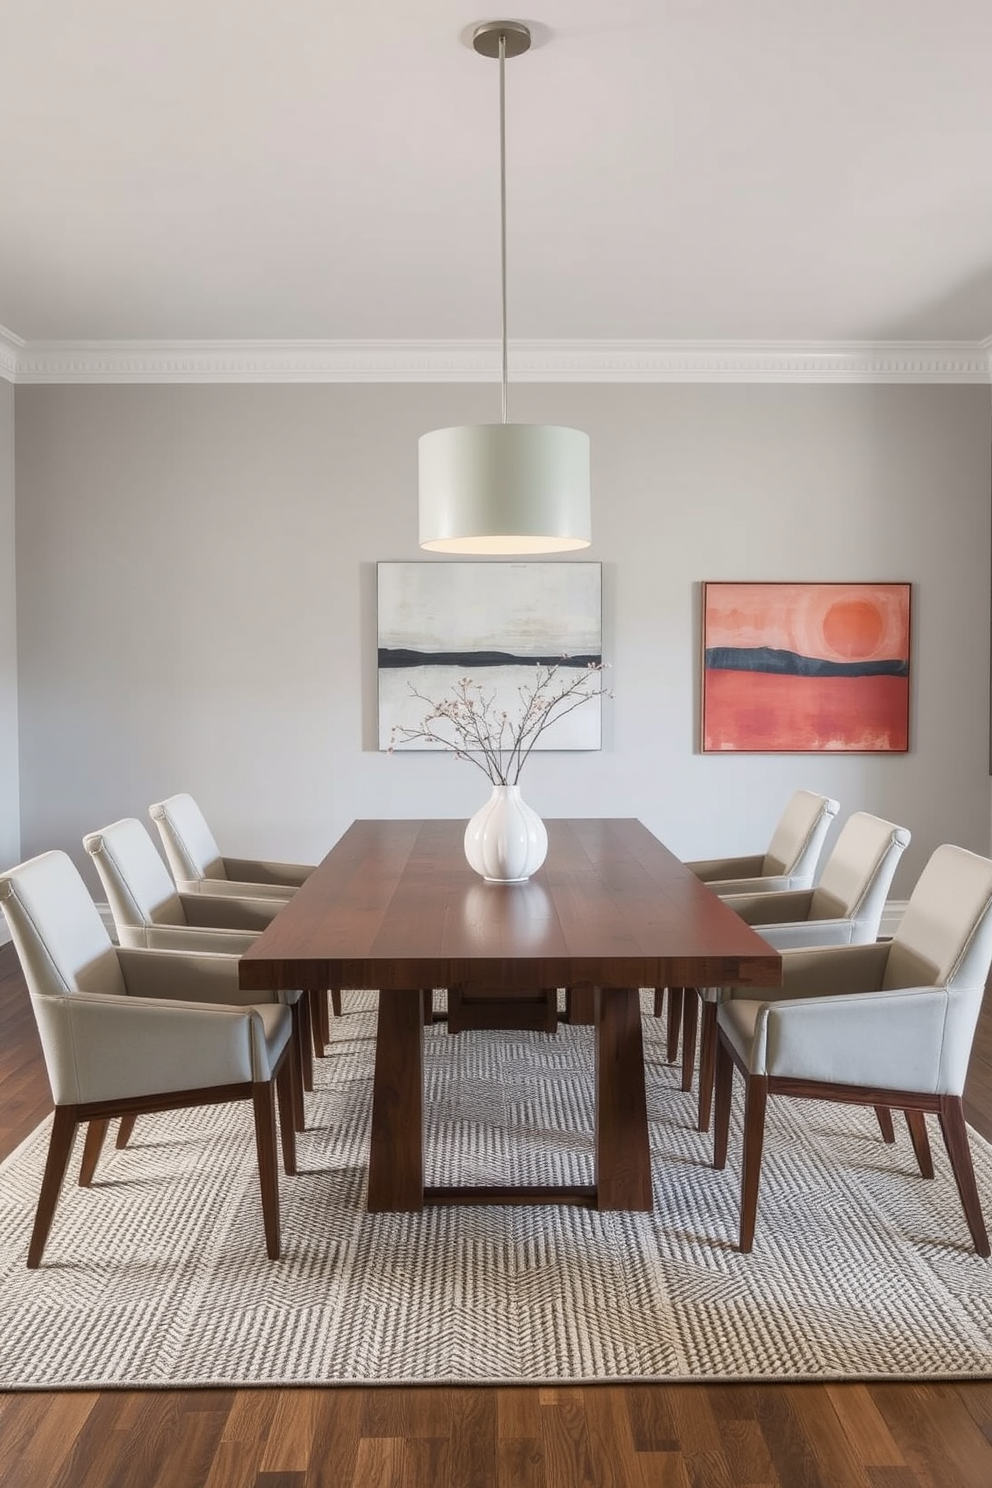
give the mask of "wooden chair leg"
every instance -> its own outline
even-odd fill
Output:
[[[422,989],[423,1015],[423,1022],[425,1026],[432,1026],[433,1022],[433,989],[426,988]]]
[[[292,1112],[294,1128],[298,1131],[305,1131],[305,1114],[303,1094],[305,1088],[312,1089],[312,1060],[310,1064],[310,1086],[306,1085],[306,1055],[303,1048],[310,1046],[310,1031],[305,999],[310,995],[305,993],[301,1000],[291,1005],[292,1033],[287,1059],[295,1066],[295,1076],[291,1089],[293,1104]]]
[[[683,1010],[683,988],[669,986],[668,991],[668,999],[667,1049],[666,1053],[667,1063],[673,1063],[677,1056],[679,1036],[681,1030]]]
[[[656,987],[654,990],[654,1016],[660,1018],[663,1014],[665,987]]]
[[[342,1013],[341,990],[333,987],[330,991],[330,998],[332,1010],[335,1017],[341,1017]]]
[[[302,1091],[313,1091],[313,1061],[312,1016],[307,1005],[314,993],[304,992],[299,1002],[293,1006],[294,1032],[298,1045],[301,1082]]]
[[[117,1149],[125,1149],[133,1133],[137,1118],[136,1114],[121,1116],[115,1145]]]
[[[280,1257],[280,1231],[276,1125],[273,1080],[252,1083],[252,1094],[258,1166],[267,1255],[274,1260]]]
[[[712,1105],[718,1040],[717,1019],[718,1003],[703,999],[701,1029],[697,1129],[701,1132],[708,1132]]]
[[[887,1144],[892,1144],[896,1141],[891,1111],[887,1107],[875,1105],[874,1109],[883,1141]]]
[[[320,1034],[319,1049],[321,1056],[324,1057],[327,1046],[331,1042],[330,1029],[330,1021],[327,990],[321,992],[317,999]],[[336,1006],[340,1009],[340,992],[338,992]],[[331,995],[332,1000],[335,995],[332,990]],[[318,1047],[316,1040],[314,1048]]]
[[[682,1075],[681,1088],[683,1092],[691,1091],[695,1062],[699,1005],[700,999],[696,987],[685,987],[683,992],[682,1039]]]
[[[722,1041],[718,1039],[715,1057],[716,1106],[714,1128],[714,1167],[719,1170],[725,1169],[728,1150],[734,1067],[732,1057]]]
[[[279,1126],[282,1149],[284,1171],[290,1176],[295,1176],[297,1171],[296,1158],[295,1094],[296,1072],[293,1061],[287,1057],[283,1061],[276,1074],[276,1091],[279,1114]]]
[[[87,1127],[78,1181],[79,1187],[89,1187],[92,1182],[109,1126],[109,1118],[90,1120]]]
[[[767,1076],[747,1075],[746,1080],[744,1130],[744,1147],[741,1190],[741,1210],[739,1247],[742,1253],[748,1253],[752,1250],[757,1210],[768,1087]]]
[[[326,992],[311,989],[306,994],[309,1011],[313,1051],[317,1057],[324,1057],[326,1044],[323,1035],[323,1020],[321,1016],[321,1004],[325,1003],[325,1017],[326,1015]]]
[[[962,1103],[960,1096],[941,1096],[939,1118],[944,1140],[975,1249],[980,1256],[989,1257],[990,1247],[976,1186]]]
[[[33,1229],[28,1251],[27,1264],[28,1269],[37,1269],[40,1265],[71,1154],[78,1122],[73,1106],[56,1106],[49,1147]]]
[[[908,1108],[904,1113],[910,1133],[913,1147],[922,1177],[926,1179],[934,1179],[934,1171],[926,1122],[926,1114],[922,1111]]]

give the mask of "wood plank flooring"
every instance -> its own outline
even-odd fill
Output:
[[[35,1393],[0,1395],[0,1481],[4,1488],[828,1488],[987,1488],[992,1481],[992,1380],[959,1384],[604,1385],[579,1388],[449,1388]],[[8,1155],[51,1107],[34,1021],[12,946],[0,947],[0,1157]],[[992,1002],[980,1023],[967,1095],[969,1121],[992,1140]],[[12,1326],[0,1303],[0,1328]]]

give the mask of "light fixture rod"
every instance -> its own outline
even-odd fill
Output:
[[[507,423],[508,351],[507,315],[506,178],[505,99],[505,74],[506,40],[505,34],[501,32],[499,36],[499,125],[500,147],[500,200],[501,222],[501,322],[502,356],[501,368],[502,382],[502,424]]]

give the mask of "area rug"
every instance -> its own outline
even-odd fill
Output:
[[[26,1271],[26,1249],[47,1143],[45,1125],[0,1168],[0,1388],[22,1388],[722,1380],[962,1377],[992,1374],[992,1267],[973,1253],[948,1164],[935,1132],[936,1180],[921,1180],[903,1124],[895,1148],[882,1145],[873,1113],[803,1102],[771,1101],[755,1250],[749,1258],[736,1252],[740,1147],[739,1106],[726,1171],[712,1170],[711,1139],[694,1131],[694,1097],[680,1092],[677,1069],[664,1063],[663,1028],[644,999],[648,1096],[654,1177],[654,1214],[602,1214],[563,1206],[435,1208],[418,1215],[368,1215],[364,1206],[375,1019],[372,995],[347,993],[299,1141],[300,1176],[281,1180],[283,1259],[270,1264],[264,1251],[250,1110],[246,1105],[141,1118],[127,1151],[107,1150],[90,1191],[66,1183],[41,1271]],[[592,1031],[563,1026],[557,1034],[449,1034],[441,1023],[426,1034],[428,1183],[592,1182]],[[992,1149],[971,1135],[984,1212],[992,1219]]]

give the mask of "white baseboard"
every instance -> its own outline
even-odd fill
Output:
[[[894,935],[900,923],[908,903],[904,900],[888,900],[881,918],[879,936],[889,938]]]

